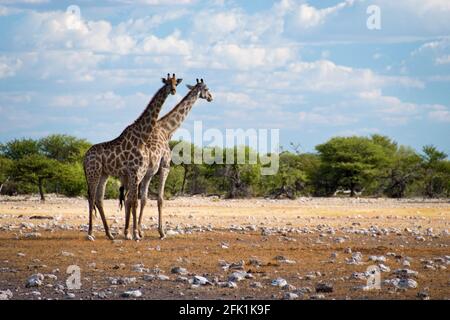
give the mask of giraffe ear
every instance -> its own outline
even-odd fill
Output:
[[[162,83],[166,84],[166,79],[164,78],[160,78],[162,79]]]
[[[190,90],[194,89],[195,87],[191,85],[186,85],[186,87]]]
[[[177,79],[177,85],[181,83],[183,79]]]

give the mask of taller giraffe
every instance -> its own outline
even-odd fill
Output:
[[[133,213],[134,238],[138,239],[136,212],[137,208],[137,189],[148,168],[148,151],[146,147],[146,142],[150,139],[152,132],[156,125],[159,114],[163,104],[170,94],[174,95],[176,92],[176,87],[183,79],[177,79],[174,73],[172,77],[168,74],[167,79],[162,78],[163,86],[159,89],[140,116],[130,125],[114,140],[93,145],[86,153],[83,162],[88,188],[89,212],[89,228],[88,233],[91,237],[93,233],[92,225],[93,211],[97,208],[100,214],[106,234],[109,239],[113,239],[107,223],[103,207],[103,201],[106,183],[109,176],[120,177],[126,184],[129,191],[129,196],[127,200],[126,207],[128,213],[131,209]]]
[[[165,239],[165,233],[162,222],[162,213],[164,198],[165,183],[170,170],[171,152],[169,145],[169,141],[174,133],[181,125],[194,105],[198,98],[204,99],[211,103],[213,98],[202,78],[200,82],[197,78],[197,83],[195,86],[187,85],[190,90],[186,96],[168,113],[158,121],[147,144],[149,151],[149,165],[148,170],[140,185],[140,212],[138,226],[139,234],[142,238],[143,234],[141,225],[143,214],[147,199],[148,189],[152,178],[159,170],[158,205],[158,229],[161,239]],[[129,225],[129,220],[130,216],[126,215],[125,233],[127,234]],[[120,196],[122,202],[124,198],[124,189],[122,186],[120,190],[121,196]]]

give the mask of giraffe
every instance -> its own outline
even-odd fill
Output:
[[[188,85],[189,92],[173,109],[158,121],[147,143],[148,152],[150,158],[147,172],[140,185],[140,211],[138,223],[138,228],[139,236],[143,238],[143,233],[141,225],[144,210],[147,200],[148,189],[152,178],[156,173],[159,173],[159,178],[158,197],[157,201],[158,207],[158,229],[161,239],[165,239],[165,233],[162,222],[162,213],[164,198],[165,183],[170,170],[171,152],[169,145],[169,141],[176,130],[180,127],[198,98],[204,99],[211,103],[213,98],[202,78],[199,82],[198,78],[196,86]],[[120,198],[122,203],[125,197],[123,185],[120,189],[121,194]],[[126,224],[125,229],[128,229],[130,216],[126,214]]]
[[[168,73],[167,78],[162,78],[163,85],[156,93],[140,116],[119,135],[116,139],[94,145],[86,152],[83,163],[88,189],[89,213],[89,226],[88,235],[93,236],[92,222],[93,216],[93,211],[97,208],[100,214],[102,220],[106,235],[110,240],[114,239],[109,229],[105,216],[103,205],[103,199],[107,180],[109,176],[120,177],[126,184],[129,191],[129,195],[126,204],[126,212],[133,212],[134,239],[138,240],[137,223],[136,215],[138,196],[137,190],[140,182],[147,170],[149,157],[147,152],[146,143],[150,138],[152,131],[155,127],[162,105],[170,94],[174,95],[176,92],[176,86],[183,80],[176,78],[175,73],[171,78]]]

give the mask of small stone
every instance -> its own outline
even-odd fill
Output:
[[[319,293],[328,293],[333,292],[333,285],[328,283],[318,283],[316,286],[316,292]]]
[[[43,285],[44,275],[40,273],[30,276],[27,280],[26,287],[38,287],[42,285],[42,283]]]
[[[42,237],[42,235],[40,233],[36,232],[32,232],[30,233],[25,233],[24,236],[26,239],[37,239]]]
[[[390,272],[391,270],[389,267],[383,264],[379,264],[378,267],[379,267],[381,272]]]
[[[228,277],[228,281],[234,282],[238,282],[246,279],[247,276],[247,272],[243,271],[235,271]]]
[[[237,284],[236,283],[231,281],[226,281],[228,282],[219,282],[218,285],[219,287],[226,288],[237,288]]]
[[[188,274],[188,273],[187,269],[180,267],[174,267],[171,269],[171,273],[175,274],[184,275]]]
[[[194,276],[191,280],[194,285],[211,285],[211,282],[206,278],[202,276]]]
[[[272,280],[271,284],[272,286],[283,287],[288,284],[286,280],[284,279],[279,277],[279,278]]]
[[[144,281],[151,281],[155,280],[156,276],[153,274],[147,274],[143,276]]]
[[[88,235],[87,238],[87,240],[91,241],[95,241],[95,237],[92,235]]]
[[[283,297],[284,300],[294,300],[299,298],[298,294],[297,294],[290,292],[286,292]]]
[[[169,277],[165,275],[159,274],[158,276],[157,274],[157,279],[161,281],[166,281],[171,279]]]
[[[66,299],[75,299],[76,297],[74,293],[67,293],[66,295]]]
[[[369,257],[369,261],[380,262],[385,262],[386,260],[387,259],[383,256],[373,256],[375,255]]]
[[[321,294],[314,294],[316,295],[311,295],[310,298],[312,300],[321,300],[325,299],[325,295]]]
[[[166,233],[167,236],[174,236],[179,235],[179,232],[178,232],[174,230],[167,230]]]
[[[70,252],[62,251],[61,254],[62,256],[69,257],[73,257],[74,255],[74,254]]]
[[[408,269],[398,269],[394,271],[394,274],[403,278],[406,278],[417,277],[419,273],[416,271]]]
[[[12,298],[13,297],[13,293],[8,289],[9,290],[4,290],[0,291],[0,300],[8,300]]]
[[[425,300],[429,300],[430,298],[430,296],[428,292],[424,290],[423,291],[419,291],[417,294],[417,297],[420,299]]]
[[[142,296],[142,292],[139,290],[133,290],[129,291],[124,291],[126,292],[122,293],[122,297],[129,298],[138,298]]]
[[[263,288],[263,285],[259,282],[252,282],[250,285],[250,287],[255,288]]]

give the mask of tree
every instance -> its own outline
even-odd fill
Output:
[[[0,156],[0,194],[2,190],[4,185],[9,181],[11,172],[11,169],[13,165],[13,161],[7,158]]]
[[[350,196],[355,196],[357,190],[363,190],[365,186],[369,184],[371,179],[379,174],[379,169],[388,163],[387,155],[383,147],[369,138],[352,136],[354,137],[336,137],[323,144],[316,146],[321,162],[318,176],[316,175],[319,191],[322,187],[322,191],[329,195],[333,193],[340,187],[350,190]]]
[[[67,135],[59,134],[53,134],[39,140],[39,145],[42,152],[45,155],[49,158],[62,162],[81,162],[83,156],[88,149],[91,145],[88,141],[71,136]]]
[[[412,148],[400,146],[393,156],[391,164],[388,170],[388,173],[386,179],[386,185],[384,188],[384,193],[390,197],[401,198],[405,196],[408,186],[420,178],[420,171],[422,163],[422,159]]]
[[[57,176],[60,170],[60,164],[55,160],[49,159],[44,156],[35,154],[23,157],[15,162],[12,169],[12,175],[16,180],[25,182],[33,184],[37,186],[39,191],[40,197],[42,201],[45,201],[44,188],[44,182]]]
[[[424,178],[423,176],[424,186],[424,193],[426,196],[432,198],[444,194],[448,185],[448,181],[450,178],[450,173],[448,170],[448,164],[446,160],[447,156],[444,152],[439,151],[436,147],[431,145],[423,146],[423,153],[422,157],[423,161],[423,170]]]
[[[222,154],[223,156],[223,165],[216,166],[216,175],[223,178],[223,186],[227,194],[227,198],[247,197],[253,194],[257,185],[258,185],[260,178],[260,171],[261,167],[259,163],[257,155],[254,150],[253,150],[247,146],[240,146],[229,149],[224,149]],[[227,159],[226,155],[227,153],[233,155],[233,159]],[[251,160],[256,160],[257,163],[250,163]]]
[[[14,160],[18,160],[23,158],[27,156],[40,154],[40,149],[39,144],[36,140],[30,139],[15,139],[10,141],[3,145],[0,145],[0,154],[9,159]]]
[[[274,175],[267,176],[262,179],[264,187],[268,189],[268,193],[276,198],[279,198],[283,196],[293,199],[297,196],[297,193],[303,190],[307,179],[306,174],[303,168],[302,158],[299,154],[295,154],[288,152],[282,152],[279,157],[279,171]]]

